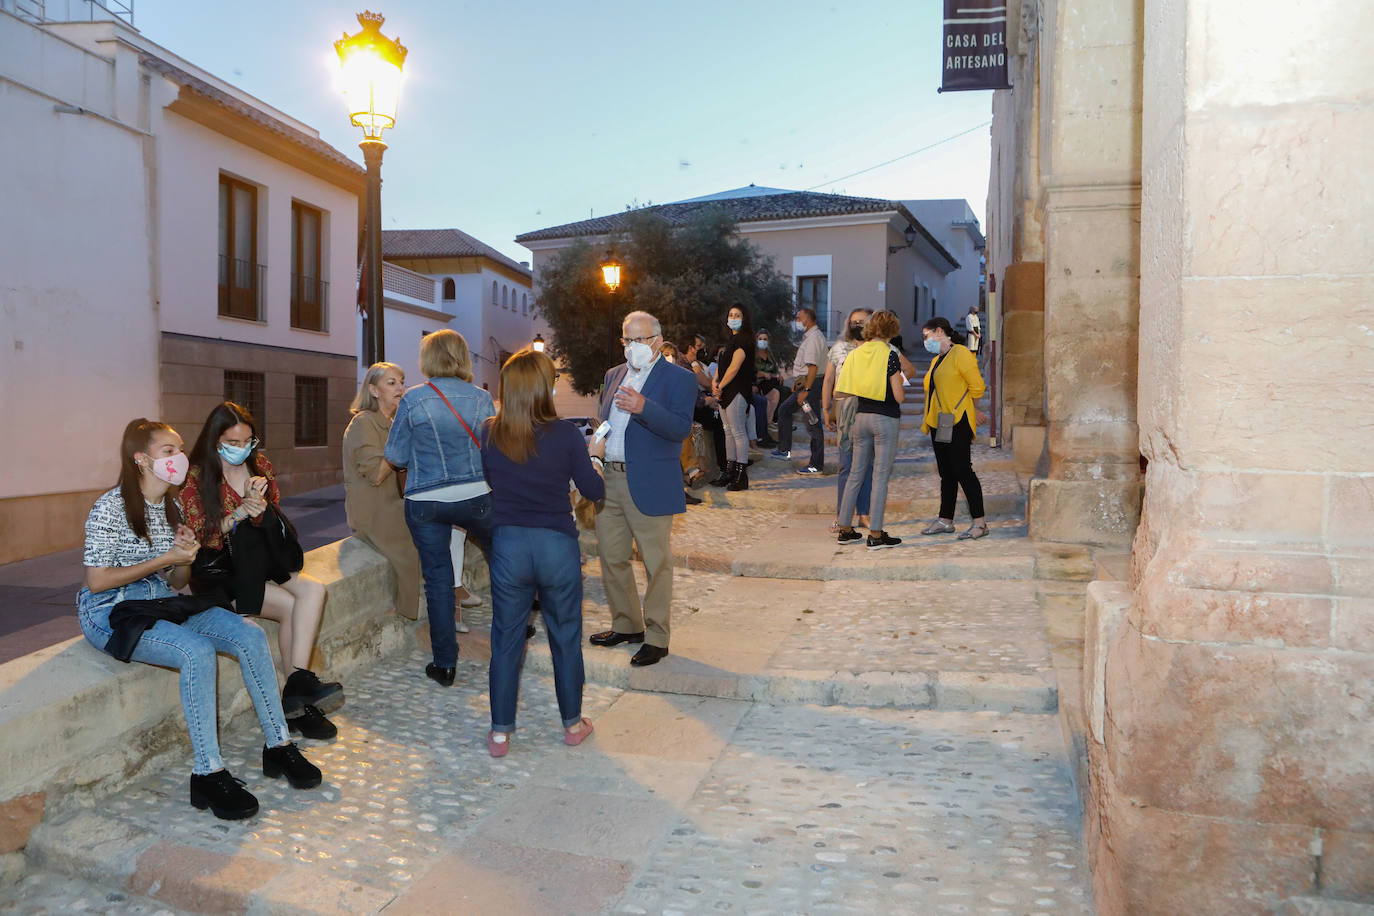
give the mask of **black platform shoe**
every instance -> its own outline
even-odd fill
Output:
[[[314,706],[306,703],[300,716],[286,719],[290,732],[300,734],[306,738],[317,740],[330,740],[337,736],[337,727]]]
[[[288,718],[297,717],[301,712],[306,704],[312,705],[324,713],[336,711],[344,704],[344,692],[341,684],[337,682],[322,682],[312,671],[297,668],[288,678],[282,692],[282,706]]]
[[[258,800],[244,788],[244,782],[233,777],[227,770],[222,769],[216,772],[205,775],[192,774],[190,778],[190,802],[195,808],[203,810],[208,807],[218,819],[235,820],[251,817],[259,811]]]
[[[450,687],[454,682],[456,675],[456,667],[441,667],[433,663],[426,665],[425,672],[426,676],[433,680],[437,683],[444,687]]]
[[[279,747],[263,747],[262,766],[264,775],[269,778],[285,776],[294,789],[309,789],[320,785],[322,778],[322,772],[305,758],[293,742]]]

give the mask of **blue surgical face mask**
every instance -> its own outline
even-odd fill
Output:
[[[728,318],[726,322],[728,328],[733,331],[738,331],[742,325],[742,319],[738,318]]]
[[[769,341],[765,339],[761,339],[757,341],[757,345],[758,349],[766,351],[769,347]]]
[[[931,337],[924,340],[924,346],[927,351],[933,355],[940,353],[941,347],[941,340]]]
[[[250,455],[256,445],[255,441],[247,445],[239,446],[232,446],[222,443],[218,448],[218,453],[225,462],[234,466],[242,465]]]

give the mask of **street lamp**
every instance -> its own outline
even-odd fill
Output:
[[[603,276],[603,281],[610,292],[614,293],[621,284],[621,275],[622,265],[617,261],[612,253],[608,252],[601,265]]]
[[[545,350],[545,342],[541,334],[537,333],[532,342],[532,349],[536,352],[543,353]]]
[[[366,273],[367,309],[364,325],[365,362],[369,365],[384,359],[384,338],[380,196],[380,168],[386,145],[381,138],[383,130],[394,127],[398,103],[402,69],[407,51],[398,40],[385,37],[379,30],[385,19],[381,14],[366,11],[356,15],[362,31],[334,42],[341,66],[343,87],[352,124],[363,129],[364,139],[360,144],[365,159],[367,176],[366,229]]]
[[[888,246],[888,253],[893,254],[905,248],[911,247],[914,243],[917,232],[912,225],[908,224],[903,234],[906,244],[899,246]]]

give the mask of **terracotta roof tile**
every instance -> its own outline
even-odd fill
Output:
[[[402,229],[398,230],[384,230],[382,239],[383,257],[389,259],[458,257],[470,256],[485,257],[526,275],[531,276],[531,270],[470,235],[457,229]]]

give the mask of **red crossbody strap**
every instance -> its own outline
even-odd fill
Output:
[[[440,397],[459,421],[472,439],[475,445],[480,451],[481,447],[480,443],[468,425],[448,400],[441,390],[431,381],[429,385]]]

